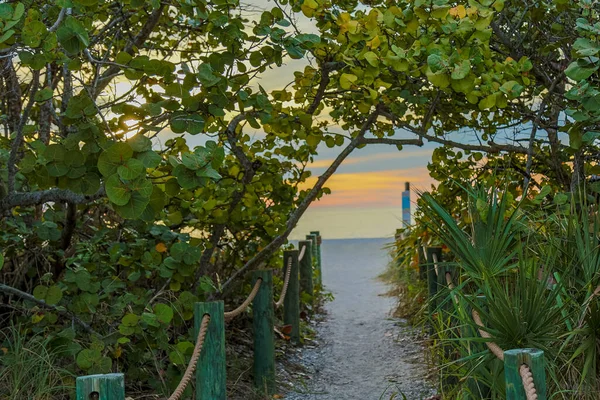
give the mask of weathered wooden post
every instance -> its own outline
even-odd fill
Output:
[[[315,234],[310,233],[312,234],[306,235],[306,240],[308,240],[312,241],[312,254],[313,264],[315,265],[316,271],[316,282],[318,286],[321,286],[322,282],[321,272],[318,263],[318,252],[317,254],[318,248],[318,236]]]
[[[322,254],[321,252],[322,238],[320,234],[320,231],[311,231],[310,234],[312,235],[316,235],[316,251],[313,250],[316,255],[317,273],[317,283],[322,286]]]
[[[426,247],[427,263],[427,270],[428,292],[428,308],[429,316],[431,319],[436,310],[436,299],[438,283],[437,276],[433,260],[433,256],[435,253],[440,261],[441,257],[441,247]],[[433,326],[430,327],[430,332],[433,333]]]
[[[512,349],[504,352],[505,379],[506,383],[506,400],[525,400],[526,396],[525,389],[523,385],[523,381],[519,371],[523,364],[528,366],[533,376],[533,381],[537,395],[537,400],[546,400],[547,398],[544,351],[536,349]]]
[[[298,257],[299,253],[298,250],[286,250],[284,253],[283,263],[286,270],[290,256],[292,259],[290,277],[287,293],[284,299],[284,324],[291,325],[291,332],[290,337],[292,342],[296,344],[300,344],[300,308],[299,285]]]
[[[205,314],[210,315],[210,320],[196,370],[196,400],[226,400],[226,368],[225,345],[224,306],[223,300],[214,302],[201,302],[195,303],[195,335],[197,335],[200,329],[202,320]]]
[[[417,250],[418,254],[419,272],[419,279],[423,281],[427,281],[427,273],[426,260],[423,248],[423,246],[418,246]]]
[[[407,282],[409,282],[411,277],[410,268],[410,260],[404,268],[402,268],[402,264],[404,260],[404,257],[401,257],[401,252],[400,241],[404,238],[403,229],[400,228],[396,230],[394,237],[395,239],[394,260],[396,267],[398,270],[398,277],[405,280]]]
[[[253,272],[253,280],[252,284],[254,285],[258,279],[262,280],[259,290],[253,301],[253,320],[254,342],[254,382],[260,393],[267,394],[272,394],[275,390],[275,366],[274,343],[274,320],[273,289],[272,270],[259,270]]]
[[[111,373],[113,374],[95,375],[77,377],[76,382],[76,400],[125,400],[125,390],[124,375],[121,373]]]
[[[312,241],[299,241],[298,246],[300,252],[302,252],[302,248],[306,247],[303,258],[299,261],[300,281],[300,291],[308,294],[312,298],[314,294],[313,275],[312,248]]]

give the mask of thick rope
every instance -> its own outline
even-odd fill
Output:
[[[173,393],[168,400],[179,400],[191,380],[197,366],[197,364],[203,345],[210,320],[211,319],[209,314],[205,314],[202,319],[201,324],[196,342],[193,353],[191,359],[183,376],[175,391]]]
[[[526,395],[526,400],[538,400],[537,392],[534,384],[533,375],[528,365],[522,364],[519,369],[519,372],[522,379],[523,385]]]
[[[224,319],[227,321],[232,319],[243,313],[253,300],[257,293],[259,289],[263,279],[257,279],[257,280],[251,292],[243,303],[237,308],[231,311],[224,313]]]
[[[483,338],[490,339],[491,335],[486,331],[484,330],[485,328],[481,320],[479,313],[474,309],[472,311],[472,316],[475,322],[478,327],[478,331]],[[492,342],[485,342],[488,348],[496,357],[502,361],[504,361],[504,356],[503,351],[496,343]]]
[[[292,258],[293,257],[289,257],[287,265],[287,268],[284,280],[284,284],[282,290],[282,292],[278,301],[274,303],[276,308],[278,308],[282,306],[283,305],[288,288],[291,274]],[[306,248],[304,245],[301,255],[303,255]]]
[[[303,246],[301,250],[300,249],[300,253],[298,259],[299,262],[302,261],[303,257],[304,257],[307,246]]]

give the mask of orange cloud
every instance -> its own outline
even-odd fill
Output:
[[[405,159],[409,157],[418,157],[425,156],[430,158],[432,153],[432,149],[423,149],[425,150],[420,150],[408,152],[399,152],[401,151],[393,152],[373,154],[365,156],[357,156],[346,159],[342,165],[353,165],[380,160],[401,159]],[[309,168],[326,168],[330,166],[335,159],[324,159],[322,160],[317,160],[309,164]]]
[[[380,171],[334,174],[325,185],[332,190],[332,194],[324,196],[320,201],[313,203],[312,207],[368,207],[401,206],[401,193],[404,189],[404,182],[410,182],[413,189],[417,188],[426,189],[435,181],[430,177],[426,167],[416,167],[417,168]],[[302,189],[307,189],[315,184],[317,177],[311,177]]]

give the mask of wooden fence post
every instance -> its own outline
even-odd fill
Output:
[[[427,270],[428,292],[428,310],[430,318],[432,317],[436,310],[436,297],[438,284],[436,270],[433,261],[433,254],[437,254],[438,260],[441,260],[441,248],[437,247],[426,247],[427,263]],[[431,333],[433,333],[433,327],[430,328]]]
[[[196,400],[226,400],[226,369],[225,346],[224,307],[223,301],[216,301],[214,302],[201,302],[195,303],[195,335],[198,334],[204,314],[209,314],[211,319],[206,334],[201,354],[200,355],[196,371]]]
[[[124,375],[121,373],[111,373],[113,374],[95,375],[77,377],[76,382],[76,400],[125,400],[125,392]]]
[[[534,349],[512,349],[504,352],[505,379],[506,381],[506,400],[525,400],[526,396],[521,376],[519,372],[521,365],[526,364],[530,369],[533,376],[533,380],[537,394],[539,400],[547,400],[544,353],[542,350]]]
[[[418,246],[417,250],[419,267],[419,278],[422,282],[427,280],[427,273],[426,260],[423,248],[423,246]]]
[[[272,270],[259,270],[253,272],[253,286],[259,278],[263,280],[256,296],[253,301],[254,355],[254,382],[261,394],[274,394],[275,386],[274,326],[273,286],[272,275]]]
[[[313,250],[316,255],[317,273],[317,281],[318,285],[322,285],[322,254],[321,252],[322,238],[320,234],[320,231],[311,231],[310,234],[312,235],[316,235],[316,251]]]
[[[312,234],[306,235],[306,240],[310,240],[312,243],[312,259],[316,269],[316,282],[319,287],[322,283],[322,279],[320,267],[318,263],[318,236],[315,234],[310,233]]]
[[[313,275],[312,252],[312,241],[306,241],[299,241],[298,246],[300,253],[302,250],[302,248],[306,246],[306,249],[303,258],[299,261],[300,281],[300,293],[307,293],[312,299],[314,295]]]
[[[284,257],[283,261],[284,265],[284,271],[289,261],[290,256],[292,258],[290,278],[287,293],[284,299],[284,324],[292,326],[290,337],[292,342],[296,344],[300,344],[300,306],[299,291],[298,250],[286,250],[284,253]]]

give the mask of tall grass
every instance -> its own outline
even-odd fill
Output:
[[[0,399],[54,400],[69,399],[69,395],[74,392],[74,376],[67,369],[60,366],[59,357],[63,349],[54,345],[42,334],[26,335],[16,326],[5,328],[0,331]]]

